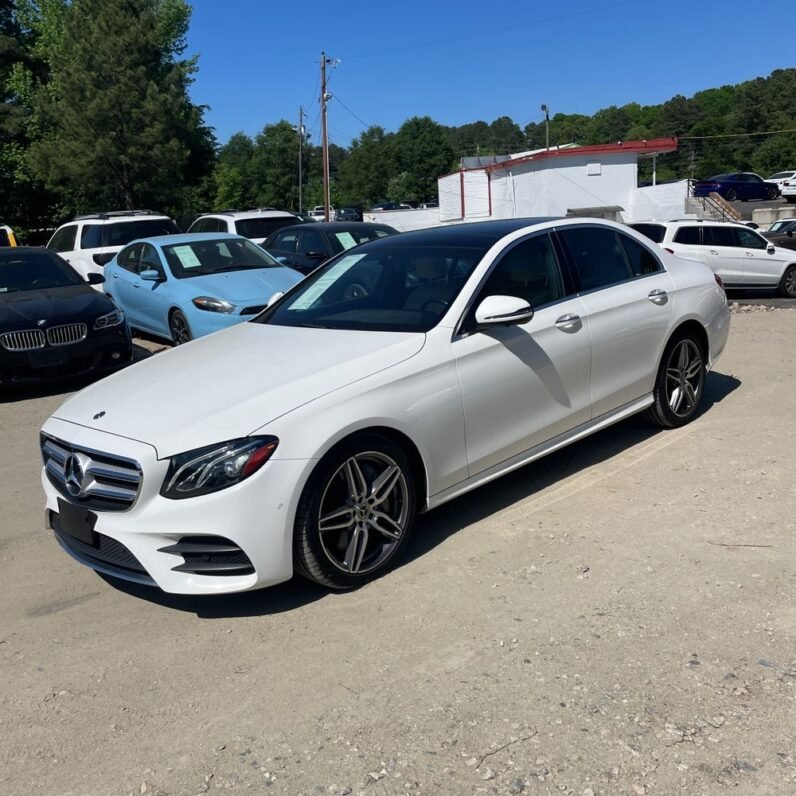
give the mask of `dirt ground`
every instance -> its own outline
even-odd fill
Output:
[[[659,433],[632,419],[422,517],[406,562],[392,574],[352,594],[330,594],[300,580],[256,593],[219,598],[182,598],[106,581],[67,557],[44,527],[36,432],[61,399],[63,392],[32,391],[0,405],[4,442],[0,463],[0,788],[1,794],[188,794],[230,792],[310,794],[483,793],[574,794],[796,794],[796,673],[794,425],[796,309],[738,310],[727,351],[708,381],[705,412],[685,429]]]

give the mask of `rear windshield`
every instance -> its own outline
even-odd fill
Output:
[[[136,239],[181,233],[175,222],[170,219],[147,219],[149,220],[129,221],[106,224],[85,224],[81,234],[81,248],[88,249],[115,246],[124,246]]]
[[[656,243],[660,243],[664,240],[665,230],[663,226],[656,224],[651,224],[639,223],[637,224],[631,224],[630,227],[646,237]]]
[[[254,239],[265,238],[269,236],[272,232],[285,226],[296,224],[298,220],[294,217],[278,217],[274,218],[258,218],[242,219],[235,221],[237,234],[247,238]]]

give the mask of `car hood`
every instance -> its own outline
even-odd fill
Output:
[[[369,332],[302,328],[243,323],[149,358],[87,388],[68,399],[52,416],[62,420],[153,445],[161,458],[217,442],[245,436],[288,412],[356,381],[394,366],[420,352],[426,336],[419,333]]]
[[[72,321],[88,321],[99,315],[113,311],[114,307],[111,301],[105,296],[86,284],[71,286],[5,293],[0,293],[0,332],[34,328],[44,328]],[[39,326],[40,321],[47,322]]]
[[[235,304],[245,305],[265,303],[275,292],[283,292],[301,280],[302,276],[293,269],[286,267],[270,267],[196,276],[188,280],[191,287],[197,291],[197,295],[204,295],[227,300]]]

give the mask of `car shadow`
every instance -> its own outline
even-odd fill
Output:
[[[128,366],[123,366],[117,370],[89,373],[75,377],[54,378],[44,382],[0,385],[0,404],[31,400],[59,395],[65,396],[78,391]],[[134,343],[132,364],[147,358],[159,352]]]
[[[599,463],[610,459],[632,446],[665,432],[650,425],[641,418],[634,417],[542,458],[419,517],[416,528],[398,569],[424,555],[458,531],[527,498],[561,480]],[[299,577],[283,584],[256,591],[214,596],[170,595],[157,589],[100,575],[114,589],[170,609],[193,613],[204,620],[272,615],[294,610],[323,598],[334,599],[335,593]],[[741,386],[741,382],[733,376],[714,372],[708,375],[700,415],[705,413]]]

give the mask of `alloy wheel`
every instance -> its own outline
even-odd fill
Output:
[[[379,451],[366,451],[348,457],[327,482],[321,497],[317,520],[317,526],[323,553],[333,566],[345,573],[361,575],[375,570],[387,560],[402,540],[410,520],[410,502],[407,481],[402,468],[389,456]]]
[[[796,268],[789,268],[785,274],[783,281],[783,291],[785,295],[792,298],[796,298]]]
[[[675,345],[670,354],[666,369],[666,395],[669,408],[677,417],[684,418],[694,412],[699,402],[704,383],[704,369],[702,355],[698,345],[692,339],[686,338]]]
[[[191,339],[191,334],[184,316],[179,312],[174,312],[170,319],[170,327],[174,344],[179,345],[189,342]]]

